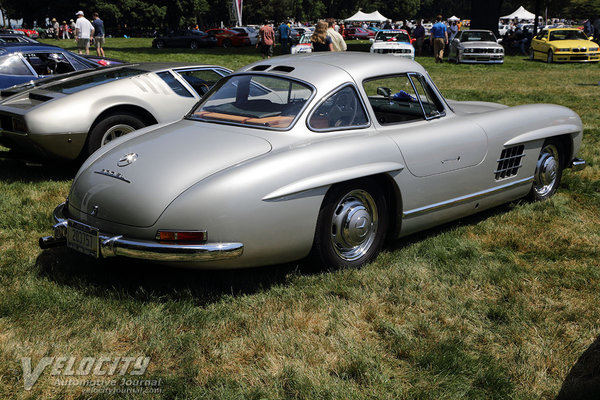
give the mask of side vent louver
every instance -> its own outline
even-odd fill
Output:
[[[501,154],[500,159],[498,159],[498,166],[496,171],[494,171],[496,181],[514,176],[517,174],[518,170],[521,166],[521,160],[524,155],[523,153],[524,149],[524,144],[504,149]]]
[[[250,69],[252,71],[264,71],[271,67],[270,65],[258,65]]]

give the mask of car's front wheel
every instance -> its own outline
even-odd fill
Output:
[[[531,49],[530,47],[529,52],[529,59],[530,61],[534,61],[535,57],[535,53],[532,47]]]
[[[144,122],[136,116],[128,113],[123,113],[121,114],[112,114],[99,121],[92,129],[88,138],[87,155],[89,155],[101,147],[109,143],[113,140],[136,130],[146,126]]]
[[[163,40],[157,40],[155,43],[155,47],[158,49],[164,48],[165,46],[165,44]]]
[[[554,194],[559,186],[562,175],[562,163],[561,159],[560,146],[558,142],[554,140],[547,140],[544,144],[538,158],[534,175],[534,182],[532,187],[528,196],[530,200],[537,201],[546,200]]]
[[[198,42],[196,41],[191,41],[190,44],[190,49],[198,49]]]
[[[222,45],[224,48],[228,48],[232,47],[232,43],[230,39],[224,39],[222,43]]]
[[[553,54],[552,50],[550,50],[547,55],[547,63],[549,64],[553,63]]]
[[[324,199],[319,215],[313,247],[313,257],[324,266],[337,268],[358,267],[374,259],[383,245],[388,225],[387,215],[388,211],[387,203],[383,190],[373,182],[363,179],[339,184],[332,187]]]

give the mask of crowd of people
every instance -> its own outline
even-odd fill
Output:
[[[91,44],[95,45],[97,56],[105,57],[104,49],[105,39],[105,34],[104,23],[100,18],[97,12],[92,13],[93,18],[91,21],[85,18],[84,12],[80,10],[75,15],[77,20],[71,19],[68,24],[65,19],[60,24],[56,18],[52,18],[51,23],[51,27],[53,35],[57,40],[75,39],[76,41],[79,54],[84,54],[89,55],[89,49]]]

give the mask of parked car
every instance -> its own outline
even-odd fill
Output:
[[[312,32],[308,31],[310,32],[308,33],[303,34],[298,43],[291,46],[290,52],[293,54],[311,53],[313,51],[312,44],[311,40],[310,39],[312,35]]]
[[[511,107],[487,102],[449,101],[443,98],[423,67],[414,61],[375,54],[350,52],[322,53],[301,56],[293,55],[277,57],[251,64],[220,80],[206,97],[181,122],[145,129],[116,140],[96,152],[79,169],[66,202],[55,208],[53,235],[39,239],[42,248],[64,245],[94,257],[124,256],[189,267],[232,268],[282,263],[312,256],[325,266],[354,267],[374,259],[386,239],[400,237],[526,196],[537,201],[547,199],[557,190],[564,167],[583,168],[585,161],[575,158],[582,141],[582,122],[575,112],[563,106],[544,104]]]
[[[156,48],[171,47],[181,47],[195,49],[202,47],[214,46],[217,45],[217,38],[214,36],[198,30],[182,30],[178,31],[175,31],[163,36],[156,37],[152,43],[152,47]]]
[[[250,41],[250,45],[256,45],[258,41],[258,30],[253,27],[249,26],[241,26],[239,27],[231,28],[231,30],[238,32],[245,32],[248,36]]]
[[[100,65],[68,51],[60,47],[34,43],[0,43],[0,90],[11,86],[52,75],[57,75],[79,70],[95,69],[100,67]]]
[[[369,38],[369,32],[362,28],[356,27],[349,27],[344,30],[344,39],[348,40],[351,39],[364,40],[368,40]]]
[[[16,28],[15,31],[20,32],[21,32],[30,38],[35,39],[39,38],[39,35],[37,31],[35,30],[23,28]]]
[[[82,55],[82,57],[104,67],[125,64],[128,62],[118,59],[112,58],[99,56],[91,54],[89,55]]]
[[[381,30],[377,32],[375,39],[370,39],[372,44],[370,50],[371,53],[389,54],[391,55],[408,58],[414,60],[415,50],[411,42],[410,36],[406,30]]]
[[[73,160],[79,157],[84,158],[100,147],[121,136],[148,125],[169,123],[181,118],[209,89],[213,84],[231,71],[223,67],[200,65],[185,65],[173,63],[149,63],[116,66],[52,81],[35,86],[27,85],[0,91],[0,140],[5,147],[20,149],[35,156]]]
[[[600,61],[600,52],[599,45],[596,43],[581,30],[576,28],[559,28],[555,29],[545,29],[541,31],[532,40],[529,54],[531,60],[543,60],[549,63],[558,62],[596,62]]]
[[[20,33],[0,33],[0,43],[39,43],[38,41]]]
[[[250,39],[247,33],[230,30],[228,29],[215,28],[205,31],[210,35],[214,35],[217,39],[217,46],[221,46],[225,48],[229,48],[233,46],[237,47],[250,45]]]
[[[500,64],[504,62],[504,50],[503,46],[499,44],[493,32],[486,30],[464,30],[459,32],[449,45],[449,50],[448,59],[457,63],[475,63]]]

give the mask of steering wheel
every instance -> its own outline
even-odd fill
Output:
[[[350,126],[357,113],[357,97],[351,93],[345,93],[341,92],[336,95],[334,103],[328,113],[329,127]]]

